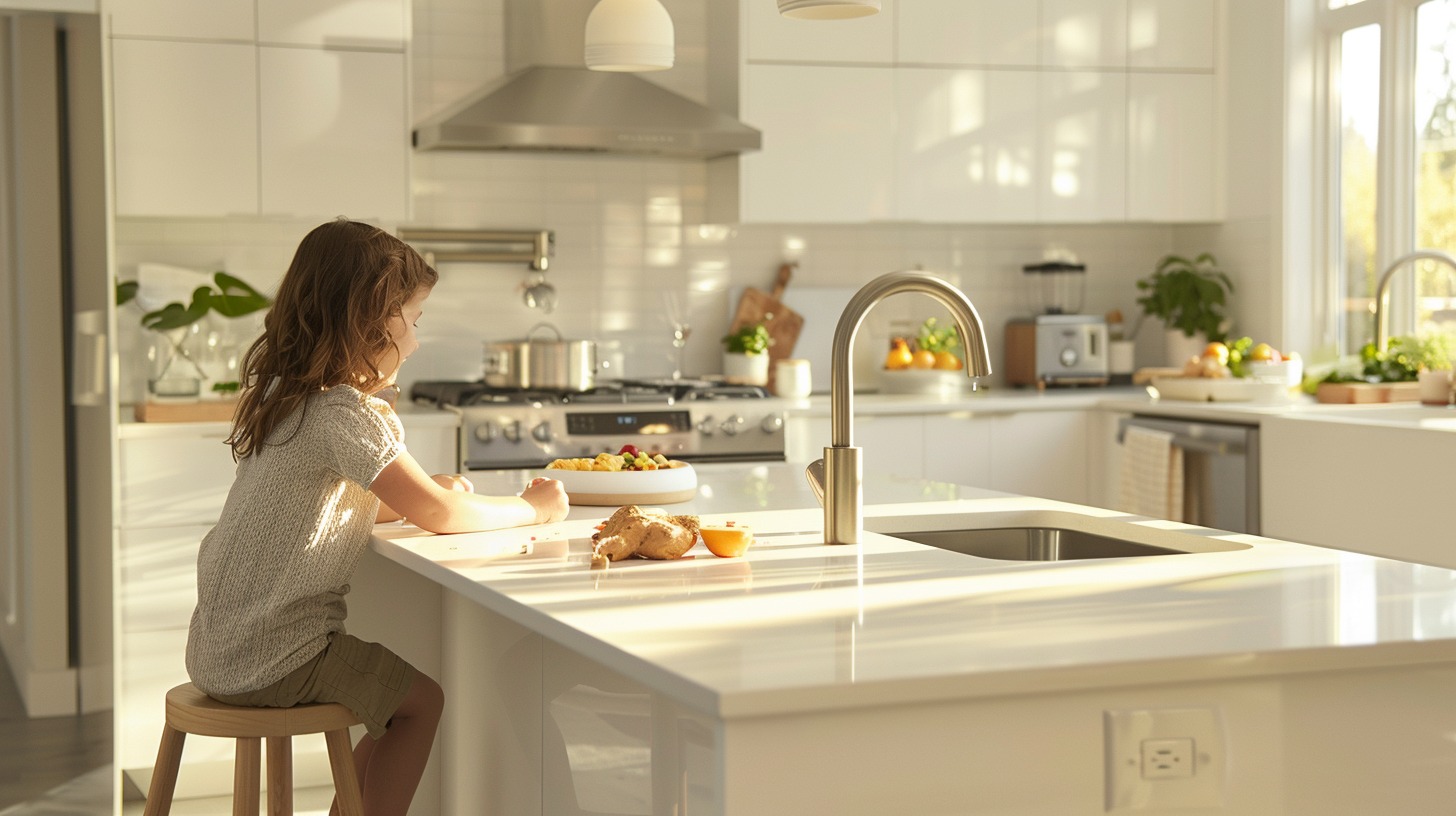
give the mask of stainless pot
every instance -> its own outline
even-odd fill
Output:
[[[571,391],[585,391],[594,387],[597,367],[597,349],[594,341],[564,340],[560,332],[551,324],[541,323],[531,329],[523,341],[485,342],[483,360],[483,380],[490,387]],[[544,340],[534,338],[542,329],[554,334],[554,339]]]

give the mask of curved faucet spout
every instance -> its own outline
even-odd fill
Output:
[[[1378,281],[1375,298],[1375,331],[1374,344],[1377,351],[1385,351],[1389,339],[1388,316],[1389,285],[1394,273],[1408,263],[1421,260],[1429,260],[1443,262],[1456,272],[1456,258],[1442,251],[1429,249],[1419,249],[1398,257],[1385,269]]]
[[[857,544],[862,526],[862,467],[859,448],[853,446],[853,376],[852,353],[855,336],[868,311],[887,296],[905,292],[918,292],[935,298],[951,312],[965,351],[966,374],[972,379],[991,374],[991,366],[984,326],[973,304],[963,292],[941,279],[925,273],[904,271],[882,275],[862,287],[850,300],[837,323],[832,342],[831,371],[831,446],[826,448],[824,458],[810,465],[807,474],[810,484],[823,504],[825,516],[825,542],[833,544]]]

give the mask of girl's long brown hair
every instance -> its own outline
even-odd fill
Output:
[[[372,362],[393,345],[387,324],[420,289],[433,287],[439,276],[418,253],[398,238],[377,227],[341,218],[318,226],[303,238],[265,319],[263,335],[250,346],[240,362],[241,394],[228,442],[236,459],[256,453],[279,423],[302,406],[309,395],[346,383],[370,395],[387,384]]]

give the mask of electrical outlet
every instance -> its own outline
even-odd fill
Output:
[[[1189,738],[1161,739],[1144,740],[1141,745],[1142,762],[1141,775],[1143,779],[1171,779],[1192,777],[1195,772],[1195,759],[1194,740]]]
[[[1175,709],[1113,710],[1104,712],[1106,747],[1106,778],[1105,807],[1107,812],[1118,813],[1169,807],[1222,807],[1227,763],[1221,719],[1218,710],[1211,708],[1179,708]]]

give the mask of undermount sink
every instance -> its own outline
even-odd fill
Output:
[[[884,533],[890,536],[945,550],[989,559],[1019,561],[1053,561],[1181,554],[1179,550],[1123,540],[1076,530],[1051,527],[1008,527],[1006,528],[900,532]]]

